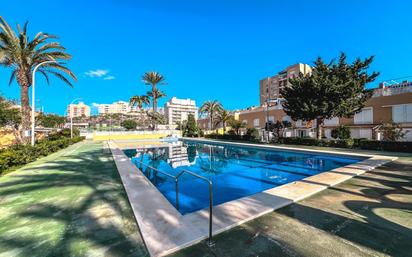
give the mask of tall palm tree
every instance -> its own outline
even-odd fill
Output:
[[[218,101],[216,100],[210,101],[211,100],[204,102],[200,109],[200,112],[205,113],[209,116],[210,122],[211,130],[213,130],[215,126],[214,122],[214,118],[215,114],[222,110],[223,108],[222,104]]]
[[[153,111],[156,112],[157,112],[157,101],[158,99],[166,96],[166,94],[158,89],[158,88],[153,89],[155,90],[149,91],[147,92],[148,98],[149,96],[152,100],[153,106]]]
[[[69,75],[74,81],[78,80],[72,71],[66,67],[64,63],[59,62],[62,61],[70,60],[72,56],[65,52],[66,49],[58,42],[49,40],[57,39],[56,36],[41,32],[38,32],[31,40],[27,34],[27,29],[28,21],[24,25],[22,29],[18,24],[16,33],[0,15],[0,65],[11,69],[12,71],[9,83],[10,85],[15,78],[20,87],[20,93],[22,120],[22,131],[30,129],[30,108],[28,91],[32,83],[32,72],[35,66],[45,61],[55,61],[59,63],[48,63],[41,66],[38,70],[45,78],[49,84],[49,75],[53,75],[71,86],[73,85],[68,78],[63,74]],[[27,136],[23,141],[28,142]]]
[[[233,115],[228,111],[223,109],[219,111],[217,117],[217,124],[221,123],[223,127],[224,133],[226,132],[226,126],[228,122],[232,119],[233,119]]]
[[[148,105],[150,104],[150,100],[148,96],[147,95],[143,95],[139,96],[140,95],[135,95],[130,98],[129,103],[132,107],[135,106],[137,106],[139,109],[140,110],[142,109],[144,105]]]
[[[154,71],[150,71],[143,74],[142,78],[143,82],[147,85],[151,85],[152,89],[151,88],[152,94],[153,96],[157,95],[155,93],[158,84],[166,84],[164,76],[159,73]],[[153,107],[153,111],[157,111],[157,98],[154,97],[152,101]]]

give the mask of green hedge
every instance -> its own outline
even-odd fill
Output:
[[[329,140],[323,139],[319,140],[315,138],[306,138],[293,137],[289,138],[282,138],[279,143],[288,144],[304,145],[313,146],[338,147],[339,148],[357,148],[369,150],[387,151],[402,152],[412,152],[412,142],[404,142],[382,141],[362,139],[356,139],[334,140]]]
[[[36,143],[35,146],[27,145],[15,145],[7,148],[0,151],[0,174],[4,173],[7,171],[34,161],[39,158],[50,154],[59,150],[67,147],[70,145],[84,140],[84,137],[76,137],[72,139],[63,137],[55,140],[45,139],[41,140]]]
[[[388,151],[405,152],[412,153],[412,143],[411,141],[405,142],[382,141],[370,140],[360,140],[359,143],[359,148],[363,149],[374,150]]]

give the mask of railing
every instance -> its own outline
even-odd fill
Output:
[[[207,244],[210,247],[214,245],[214,243],[212,239],[212,226],[213,220],[212,222],[213,214],[213,185],[211,181],[205,177],[199,175],[190,171],[186,170],[183,170],[176,176],[177,180],[176,186],[177,186],[176,190],[178,190],[178,180],[180,176],[186,173],[196,177],[203,180],[207,182],[209,186],[209,236]],[[178,199],[176,199],[176,202],[178,202]]]
[[[174,179],[175,183],[176,199],[176,209],[179,210],[179,184],[178,186],[179,179],[182,175],[186,173],[207,182],[209,186],[209,237],[207,243],[208,246],[210,247],[214,245],[214,243],[212,239],[213,209],[213,183],[208,179],[207,178],[187,170],[183,170],[180,172],[175,176],[171,174],[164,172],[142,162],[143,161],[138,161],[140,164],[145,166],[169,177],[173,179]]]

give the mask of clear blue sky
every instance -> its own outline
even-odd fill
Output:
[[[343,1],[278,1],[212,0],[206,1],[138,0],[112,0],[28,1],[17,4],[11,0],[1,4],[0,14],[11,24],[22,23],[29,19],[29,30],[32,34],[41,31],[59,35],[61,42],[74,57],[69,65],[80,79],[73,89],[54,78],[49,87],[39,75],[37,87],[37,97],[46,112],[64,113],[67,104],[74,98],[81,97],[87,103],[108,103],[119,100],[127,100],[131,95],[144,93],[150,88],[141,82],[141,76],[145,71],[156,70],[165,75],[169,84],[161,86],[168,96],[160,104],[172,96],[195,99],[199,105],[207,99],[219,99],[228,110],[258,104],[258,79],[272,75],[291,64],[299,62],[311,64],[318,55],[328,59],[338,56],[340,51],[346,52],[350,58],[377,55],[372,68],[381,72],[378,81],[412,75],[411,63],[412,57],[412,3],[408,1],[361,1],[357,0]],[[18,84],[7,85],[11,71],[0,67],[0,90],[6,97],[19,98]],[[109,71],[103,76],[88,77],[88,72],[98,70]]]

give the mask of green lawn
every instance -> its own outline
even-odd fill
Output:
[[[141,237],[114,163],[109,153],[103,153],[101,143],[79,143],[35,162],[0,178],[0,256],[37,256],[41,257],[50,256],[149,256]]]

